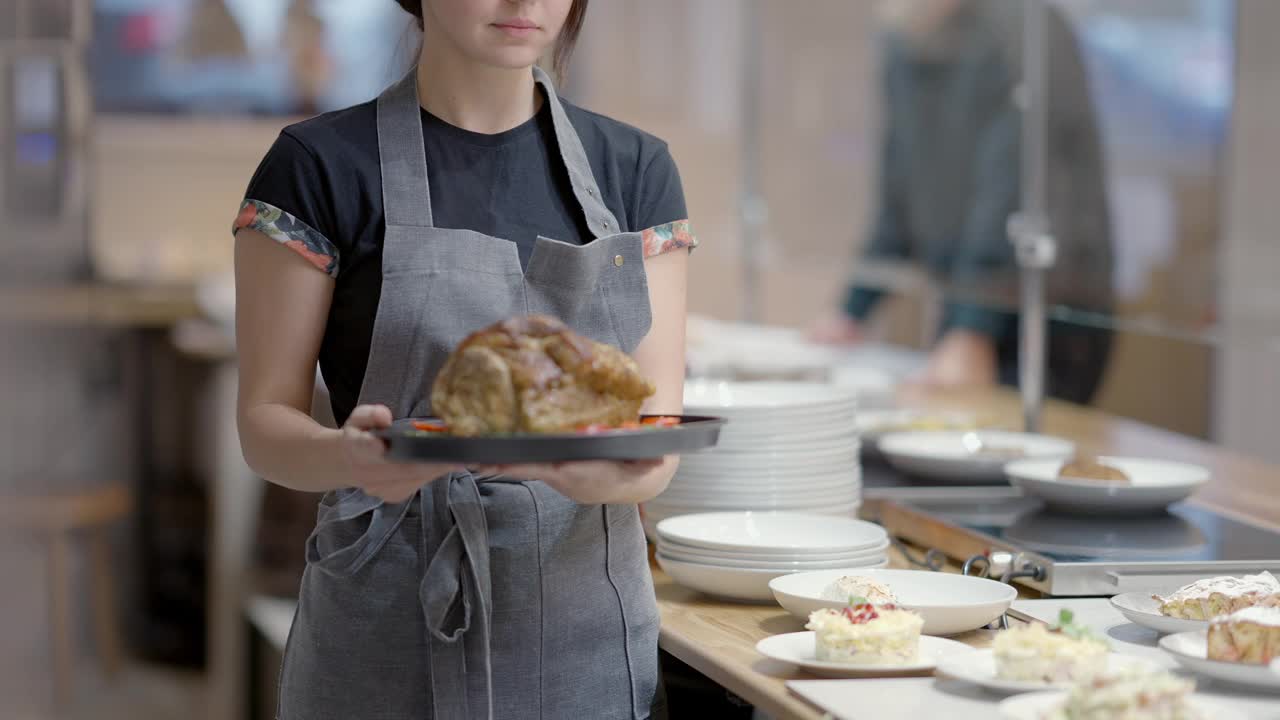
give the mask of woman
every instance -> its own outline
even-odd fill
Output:
[[[1019,0],[891,0],[884,5],[888,29],[882,59],[885,120],[877,215],[863,255],[867,260],[907,261],[923,265],[950,295],[943,312],[941,332],[923,379],[936,386],[1017,384],[1019,322],[1011,309],[1017,305],[1016,263],[1005,225],[1020,206],[1021,113],[1014,100],[1020,75],[1025,4]],[[1047,11],[1048,99],[1049,106],[1047,202],[1052,230],[1059,244],[1058,262],[1049,276],[1051,303],[1102,314],[1112,311],[1111,269],[1113,257],[1102,148],[1085,69],[1069,23],[1051,6]],[[1049,323],[1047,383],[1050,395],[1087,404],[1099,385],[1109,357],[1110,332],[1084,324],[1054,320]],[[836,343],[856,343],[864,336],[863,326],[883,296],[880,290],[856,285],[848,290],[842,309],[813,327],[814,339]]]
[[[550,50],[562,69],[583,23],[585,0],[398,0],[425,28],[416,69],[374,101],[286,128],[257,171],[236,226],[241,441],[250,466],[269,480],[299,490],[327,492],[306,549],[308,563],[280,678],[280,717],[286,720],[517,717],[648,718],[658,695],[657,614],[637,504],[660,493],[675,470],[675,458],[649,463],[600,462],[505,468],[501,476],[451,465],[392,465],[372,432],[399,418],[429,413],[431,381],[449,352],[467,333],[501,319],[530,312],[556,315],[581,333],[630,351],[658,388],[646,411],[681,411],[688,228],[679,176],[664,143],[633,128],[564,103],[535,62]],[[307,414],[318,358],[341,430],[323,430]]]

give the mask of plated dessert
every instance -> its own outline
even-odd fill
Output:
[[[811,614],[806,628],[814,632],[815,656],[819,661],[863,665],[901,665],[910,663],[917,658],[923,620],[919,615],[891,604],[874,605],[861,598],[854,598],[847,607],[840,610],[820,609]]]
[[[1160,614],[1174,618],[1205,621],[1257,605],[1276,607],[1280,606],[1280,582],[1269,571],[1241,577],[1223,576],[1200,580],[1185,586],[1168,596],[1152,595],[1153,599],[1158,602]]]
[[[1280,607],[1255,605],[1212,619],[1207,634],[1207,657],[1211,660],[1267,665],[1280,656]]]
[[[1081,683],[1069,691],[1065,699],[1044,716],[1045,720],[1197,720],[1205,717],[1189,700],[1195,688],[1195,682],[1164,672],[1134,671],[1099,675],[1087,682]]]
[[[1098,458],[1078,457],[1062,465],[1058,473],[1059,479],[1081,480],[1116,483],[1128,483],[1132,480],[1123,470]]]
[[[865,576],[842,576],[830,583],[822,592],[821,599],[839,602],[850,602],[855,598],[863,598],[867,602],[873,605],[897,605],[899,601],[890,588],[885,584]]]
[[[992,643],[997,677],[1005,680],[1048,683],[1079,682],[1090,680],[1107,669],[1108,644],[1085,627],[1074,623],[1071,611],[1063,609],[1056,624],[1049,626],[1037,623],[1011,628],[998,634]]]

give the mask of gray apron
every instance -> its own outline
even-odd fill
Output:
[[[353,488],[328,494],[320,503],[317,526],[307,543],[307,566],[281,672],[279,715],[283,720],[376,720],[496,718],[649,718],[658,692],[658,617],[643,532],[635,505],[579,505],[542,484],[461,473],[435,480],[407,502],[390,505]],[[515,315],[537,312],[558,317],[581,334],[632,352],[649,330],[651,318],[641,233],[619,233],[617,221],[603,203],[581,143],[544,72],[533,70],[552,112],[559,151],[594,240],[581,246],[539,237],[526,272],[522,270],[515,242],[468,231],[433,226],[419,104],[413,73],[377,99],[378,130],[387,228],[382,255],[383,281],[360,403],[386,403],[397,419],[429,414],[431,382],[451,349],[471,331]]]

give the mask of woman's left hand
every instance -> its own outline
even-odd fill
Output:
[[[543,482],[562,494],[580,504],[626,504],[646,502],[664,490],[674,471],[675,464],[673,459],[632,461],[584,461],[549,464],[528,464],[479,467],[477,472]]]

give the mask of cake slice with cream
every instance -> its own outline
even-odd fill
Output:
[[[1193,620],[1208,620],[1256,605],[1271,606],[1280,606],[1280,582],[1269,571],[1241,577],[1224,576],[1200,580],[1184,587],[1167,597],[1153,595],[1153,599],[1159,602],[1161,614],[1171,617]]]

